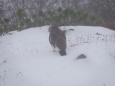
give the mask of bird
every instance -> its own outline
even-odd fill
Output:
[[[58,50],[61,56],[65,56],[66,54],[66,37],[63,31],[61,30],[60,29],[58,25],[59,24],[54,23],[56,24],[52,24],[49,28],[49,41],[51,45],[53,48],[53,49],[58,48]]]

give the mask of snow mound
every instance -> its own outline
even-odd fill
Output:
[[[48,40],[49,34],[48,30],[49,26],[45,26],[41,27],[31,28],[18,32],[18,31],[9,32],[11,33],[0,37],[0,86],[115,86],[115,31],[110,30],[106,28],[101,27],[79,26],[70,26],[60,27],[63,31],[64,29],[67,39],[67,56],[60,56],[58,52],[53,52],[53,50]],[[82,54],[87,57],[83,59],[76,59]]]

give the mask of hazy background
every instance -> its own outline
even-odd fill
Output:
[[[0,0],[0,34],[6,33],[13,30],[22,30],[30,27],[34,27],[46,25],[50,25],[52,20],[58,21],[57,22],[61,25],[90,25],[109,24],[114,24],[115,22],[115,0]]]

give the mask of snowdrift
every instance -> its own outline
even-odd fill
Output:
[[[58,52],[53,52],[53,50],[49,42],[48,38],[49,34],[48,30],[49,26],[42,26],[44,27],[29,28],[29,29],[18,32],[18,31],[9,32],[9,33],[5,35],[0,37],[0,86],[115,86],[115,31],[110,30],[106,28],[101,27],[81,26],[70,26],[60,27],[63,31],[64,29],[67,39],[67,55],[65,56],[60,56]],[[82,53],[85,57],[86,58],[82,58],[78,59],[78,58]]]

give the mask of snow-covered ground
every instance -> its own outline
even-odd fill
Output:
[[[49,34],[48,30],[49,26],[44,26],[42,27],[30,28],[19,32],[15,31],[9,33],[5,35],[0,37],[0,86],[115,86],[115,31],[110,30],[106,28],[101,27],[79,26],[73,26],[59,27],[63,30],[66,30],[67,44],[67,56],[60,56],[58,52],[53,52],[53,50],[48,40]],[[77,59],[80,54],[83,54],[87,57],[83,59]]]

